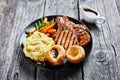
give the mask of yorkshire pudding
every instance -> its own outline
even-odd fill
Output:
[[[64,48],[60,45],[55,45],[53,46],[49,49],[45,55],[48,61],[53,65],[61,65],[63,63],[65,56],[65,52]]]
[[[85,57],[85,52],[83,48],[83,47],[75,45],[71,46],[70,46],[67,51],[66,55],[68,62],[74,63],[78,63],[82,61]]]

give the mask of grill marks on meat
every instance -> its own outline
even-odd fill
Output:
[[[89,33],[85,31],[81,31],[80,34],[80,46],[86,46],[89,41],[90,43],[90,37]]]
[[[57,16],[56,21],[58,25],[58,30],[56,34],[55,33],[55,37],[54,35],[53,38],[56,44],[62,45],[66,50],[69,46],[74,45],[79,45],[84,47],[85,46],[90,42],[90,37],[88,28],[83,24],[76,24],[68,19],[66,16],[61,16],[63,17],[58,17]]]
[[[74,45],[79,45],[79,43],[76,36],[73,32],[66,30],[59,32],[55,38],[54,39],[55,43],[61,45],[66,49],[70,48],[69,47],[69,46]]]
[[[89,29],[83,24],[74,24],[73,27],[74,30],[78,29],[77,30],[79,29],[85,31],[89,33]]]
[[[86,46],[87,44],[88,43],[89,43],[91,38],[90,37],[88,28],[84,25],[82,24],[77,24],[73,26],[74,31],[77,37],[79,42],[80,42],[80,46]]]

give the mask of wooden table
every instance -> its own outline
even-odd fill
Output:
[[[91,0],[91,2],[86,2],[83,0],[0,0],[0,80],[120,80],[120,17],[119,13],[120,9],[120,1],[118,0],[117,1],[113,0]],[[30,22],[35,20],[41,17],[49,15],[66,15],[75,18],[79,20],[83,18],[82,17],[80,9],[80,5],[82,5],[83,4],[87,5],[99,11],[101,15],[102,15],[106,18],[106,22],[104,24],[100,25],[91,24],[85,23],[89,28],[93,39],[93,44],[92,49],[89,55],[85,59],[79,70],[76,71],[75,69],[66,71],[45,71],[32,65],[28,62],[22,57],[21,52],[22,52],[19,45],[19,39],[21,34],[23,30]]]

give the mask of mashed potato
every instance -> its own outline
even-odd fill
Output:
[[[35,33],[33,34],[29,37],[24,40],[23,43],[24,47],[23,51],[26,57],[28,57],[32,59],[33,60],[43,62],[46,60],[45,54],[48,49],[55,44],[52,38],[49,37],[43,33],[36,31],[37,32],[33,32]]]

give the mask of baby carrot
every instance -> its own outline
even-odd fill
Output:
[[[46,29],[42,29],[42,31],[43,33],[47,33]]]
[[[56,29],[50,29],[49,28],[48,33],[55,33],[56,31]]]
[[[48,30],[54,28],[56,25],[56,23],[53,23],[47,27],[46,28],[46,32],[48,32]]]
[[[49,38],[50,34],[50,33],[46,33],[46,34]]]
[[[46,26],[45,26],[40,29],[42,30],[46,28],[48,27]]]

